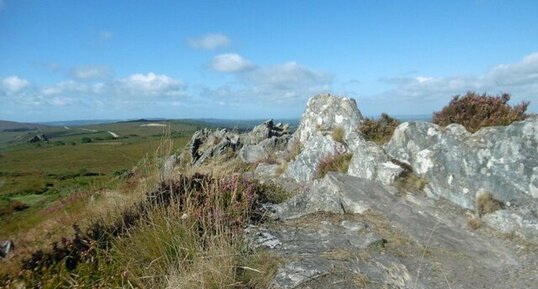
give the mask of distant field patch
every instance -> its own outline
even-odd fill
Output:
[[[166,125],[167,124],[155,123],[147,123],[149,124],[145,124],[139,125],[142,127],[165,127]]]

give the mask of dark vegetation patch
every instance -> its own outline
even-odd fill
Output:
[[[412,193],[423,192],[425,187],[427,184],[427,180],[414,172],[412,167],[408,164],[395,159],[390,160],[396,164],[403,168],[403,172],[394,180],[393,185],[398,189],[400,193]]]
[[[145,283],[140,281],[142,276],[125,274],[122,263],[118,265],[115,255],[122,248],[117,247],[123,236],[130,234],[141,224],[154,222],[154,211],[171,210],[184,214],[182,222],[189,224],[189,232],[195,232],[201,252],[210,247],[215,237],[223,233],[227,235],[229,240],[236,240],[242,235],[242,230],[247,223],[260,221],[265,217],[261,202],[280,200],[273,186],[263,185],[236,175],[217,179],[207,175],[196,174],[192,176],[181,176],[177,180],[161,182],[156,189],[146,195],[144,200],[126,210],[114,221],[107,223],[103,220],[96,220],[84,229],[74,225],[74,235],[52,244],[50,250],[38,250],[28,259],[24,260],[22,265],[23,271],[17,276],[3,276],[0,285],[5,285],[17,278],[31,288],[40,288],[47,284],[61,287],[80,282],[76,278],[89,278],[84,280],[86,287],[96,287],[119,286],[127,279],[143,288]]]
[[[449,104],[440,111],[433,114],[433,123],[443,126],[446,126],[452,123],[457,123],[463,125],[469,132],[477,132],[481,127],[496,126],[503,126],[511,124],[513,122],[523,120],[529,116],[526,112],[530,102],[525,102],[512,106],[508,102],[511,98],[510,94],[506,93],[498,95],[479,94],[474,92],[469,91],[463,96],[457,95],[453,97]]]
[[[337,154],[325,156],[316,167],[316,177],[321,178],[325,176],[329,171],[344,173],[346,173],[349,167],[349,164],[351,160],[353,155],[350,153],[337,153]]]
[[[380,145],[388,142],[391,138],[393,134],[395,129],[400,123],[400,121],[391,117],[387,113],[382,113],[379,119],[376,120],[367,118],[363,123],[360,128],[360,130],[364,135],[366,139],[375,142]]]

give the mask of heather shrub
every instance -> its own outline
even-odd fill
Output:
[[[530,102],[522,102],[514,106],[507,104],[511,97],[507,92],[496,96],[488,95],[485,93],[481,95],[474,92],[468,92],[463,96],[457,95],[453,97],[449,104],[440,111],[433,114],[433,123],[443,126],[446,126],[452,123],[457,123],[463,125],[469,132],[475,132],[482,127],[508,125],[515,121],[523,120],[528,117],[526,111]]]
[[[391,117],[387,113],[382,113],[380,118],[377,120],[367,118],[359,129],[363,133],[367,140],[373,141],[379,144],[383,144],[388,142],[391,138],[393,134],[395,129],[400,123],[398,120]]]

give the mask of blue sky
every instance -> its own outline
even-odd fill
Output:
[[[359,1],[74,1],[0,0],[0,119],[23,121],[41,121],[87,119],[114,119],[152,117],[179,118],[294,118],[300,116],[309,97],[323,91],[355,98],[364,115],[374,115],[384,112],[395,115],[429,114],[445,105],[453,95],[472,90],[491,93],[511,92],[513,104],[523,100],[531,101],[530,111],[538,112],[538,1]]]

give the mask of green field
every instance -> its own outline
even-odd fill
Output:
[[[51,202],[76,192],[112,187],[123,172],[130,170],[145,158],[152,158],[161,143],[172,139],[173,151],[184,147],[194,131],[207,125],[203,123],[180,121],[152,122],[143,121],[139,122],[127,122],[86,126],[62,127],[41,127],[37,130],[25,131],[0,131],[0,221],[11,221],[24,219],[31,220],[33,213],[48,206]],[[38,134],[46,134],[48,142],[26,143],[29,139]],[[14,232],[1,229],[0,238],[8,237]]]

